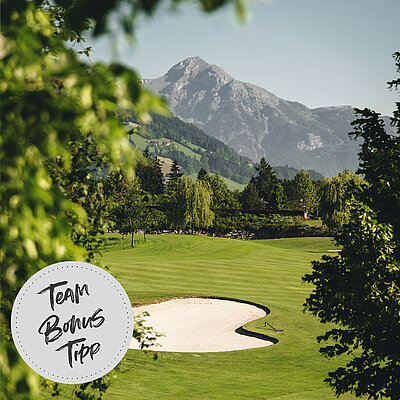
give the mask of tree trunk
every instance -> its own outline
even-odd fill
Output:
[[[146,242],[146,232],[144,229],[144,242]]]
[[[132,232],[131,235],[131,247],[134,247],[134,232]]]

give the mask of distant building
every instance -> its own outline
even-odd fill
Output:
[[[124,122],[123,125],[128,126],[134,128],[140,127],[140,125],[136,123],[132,122]]]

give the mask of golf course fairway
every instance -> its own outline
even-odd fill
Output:
[[[110,266],[110,271],[120,282],[135,305],[178,297],[199,296],[215,296],[249,301],[268,307],[271,314],[243,325],[245,329],[264,334],[278,340],[277,344],[271,346],[246,350],[211,353],[158,352],[158,360],[140,350],[129,350],[120,365],[119,370],[103,398],[107,400],[143,399],[154,400],[158,399],[231,400],[245,399],[316,400],[335,399],[334,393],[323,381],[330,371],[345,363],[345,359],[331,361],[320,356],[316,336],[326,331],[330,327],[320,324],[316,318],[302,312],[304,302],[313,287],[301,283],[301,277],[312,269],[310,262],[336,247],[330,238],[301,238],[249,241],[189,235],[147,235],[147,242],[138,234],[135,248],[129,248],[129,237],[121,240],[119,235],[109,235],[106,249],[96,263]],[[65,398],[69,398],[71,389],[63,389]],[[352,395],[343,395],[340,399],[354,399]],[[50,398],[49,393],[44,393],[43,398]]]

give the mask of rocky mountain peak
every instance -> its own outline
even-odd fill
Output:
[[[200,71],[210,66],[206,61],[197,56],[193,57],[191,57],[184,59],[186,60],[181,61],[170,68],[166,75],[174,74],[177,72],[181,72],[186,75],[195,75]]]
[[[179,67],[179,66],[198,65],[204,65],[209,66],[210,64],[208,63],[200,57],[198,56],[192,56],[194,57],[189,57],[181,61],[171,68]]]
[[[229,75],[220,67],[216,65],[211,65],[198,56],[187,58],[171,67],[165,76],[167,81],[172,82],[176,82],[180,80],[189,81],[196,78],[200,79],[204,82],[209,78],[216,81],[214,83],[222,83],[224,84],[234,79]]]
[[[264,89],[254,85],[236,80],[217,65],[211,65],[199,57],[190,57],[176,64],[161,78],[143,80],[145,86],[168,99],[172,112],[185,121],[195,124],[211,136],[215,137],[234,149],[240,154],[257,162],[264,156],[271,165],[287,165],[300,169],[313,169],[331,177],[346,168],[353,170],[357,169],[358,143],[349,138],[348,134],[352,129],[351,122],[354,118],[354,109],[349,106],[321,107],[313,110],[300,103],[283,100]]]

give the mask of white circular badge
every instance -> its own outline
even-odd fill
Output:
[[[11,324],[13,339],[17,349],[24,361],[37,373],[55,382],[75,384],[88,382],[103,376],[114,368],[122,359],[129,347],[133,331],[133,312],[129,298],[120,284],[112,275],[100,268],[84,262],[68,261],[54,264],[40,270],[27,281],[18,293],[12,309]]]

